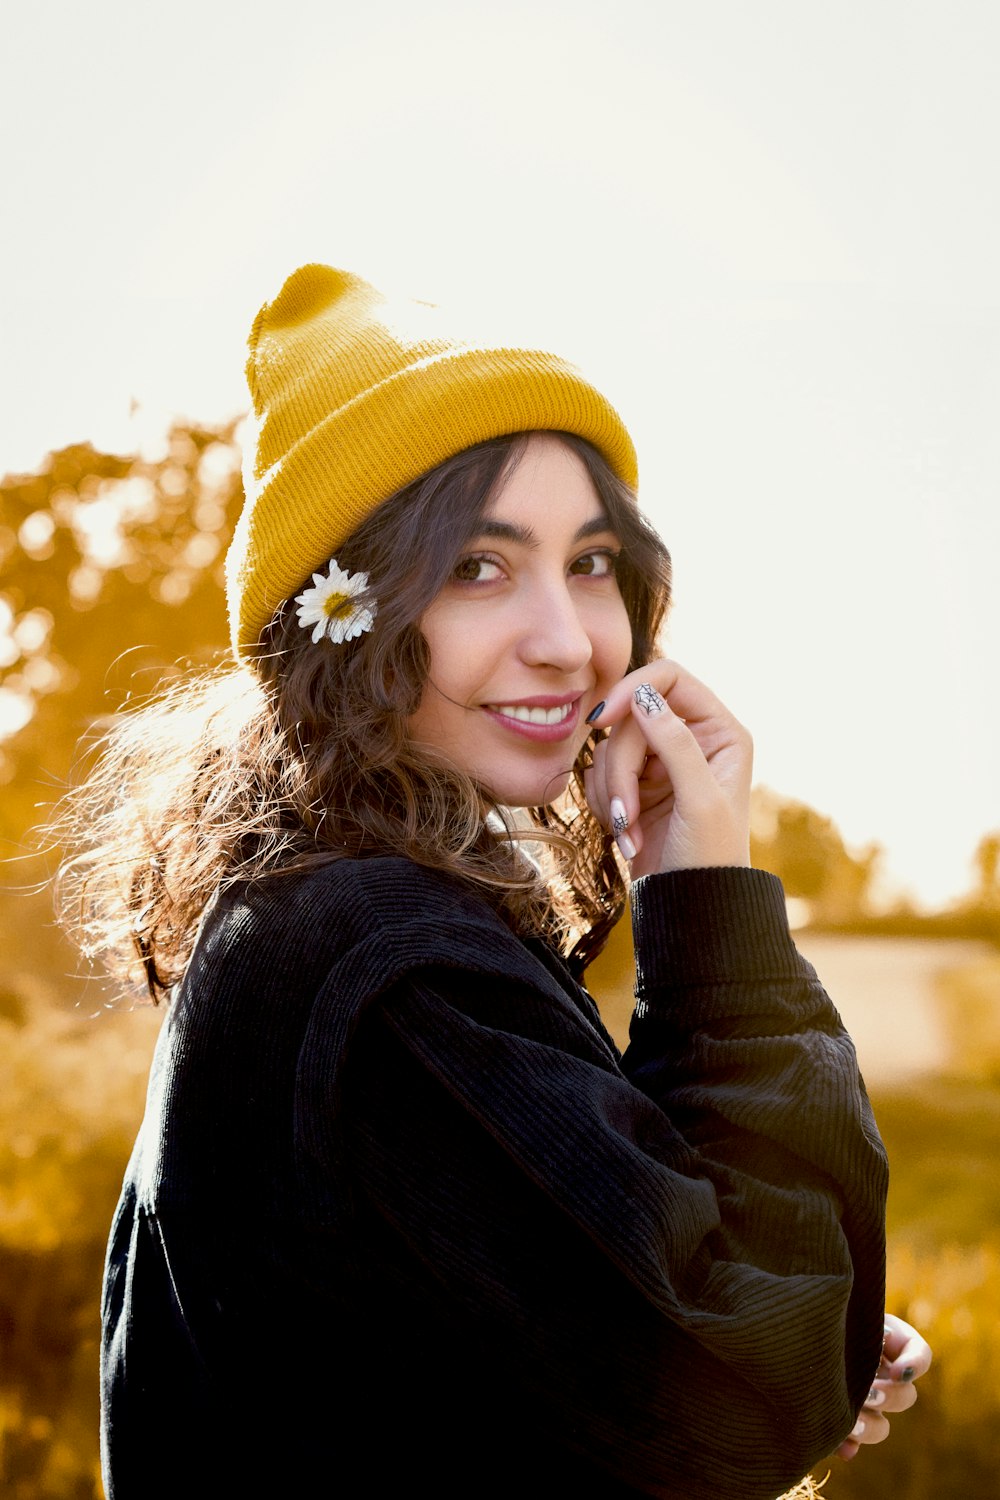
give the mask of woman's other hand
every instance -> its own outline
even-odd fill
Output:
[[[634,877],[665,871],[720,865],[749,865],[749,799],[753,746],[748,732],[705,685],[675,662],[663,658],[627,675],[610,693],[593,725],[611,730],[595,747],[593,767],[586,773],[587,798],[596,816],[614,833]]]
[[[902,1411],[913,1405],[918,1396],[913,1382],[928,1370],[932,1359],[931,1348],[915,1328],[897,1317],[886,1313],[883,1354],[869,1397],[859,1414],[858,1424],[852,1433],[837,1449],[837,1456],[850,1461],[857,1453],[860,1446],[882,1442],[889,1434],[888,1414]]]

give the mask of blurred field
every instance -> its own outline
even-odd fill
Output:
[[[97,1302],[104,1243],[124,1164],[142,1111],[145,1072],[161,1014],[150,1009],[108,1011],[95,1001],[67,1013],[52,990],[15,969],[0,1007],[0,1330],[3,1376],[0,1385],[0,1493],[12,1500],[97,1500],[101,1493],[97,1463]],[[921,1383],[919,1407],[895,1420],[892,1439],[847,1465],[833,1459],[816,1474],[832,1471],[823,1493],[827,1500],[917,1500],[994,1492],[1000,1427],[1000,1206],[1000,955],[978,956],[941,971],[939,945],[934,945],[940,1021],[953,1049],[939,1074],[922,1076],[911,1086],[879,1085],[877,1069],[871,1072],[873,1097],[894,1165],[890,1215],[889,1308],[921,1327],[935,1347],[935,1367]],[[628,995],[614,957],[595,974],[613,1025],[620,1031]]]

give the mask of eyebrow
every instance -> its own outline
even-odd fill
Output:
[[[486,518],[470,540],[490,538],[509,541],[532,548],[537,547],[539,542],[535,532],[529,527],[500,520]],[[583,523],[574,534],[572,540],[574,544],[595,535],[606,533],[617,535],[616,529],[611,523],[609,518],[602,513]]]

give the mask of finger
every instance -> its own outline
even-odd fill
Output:
[[[609,807],[609,794],[607,790],[605,760],[607,748],[607,741],[603,739],[595,743],[591,766],[584,772],[584,783],[588,804],[597,819],[605,829],[610,829],[611,817]]]
[[[721,781],[707,758],[705,748],[651,682],[641,683],[633,695],[632,714],[641,729],[650,754],[658,759],[666,771],[678,820],[676,846],[670,857],[690,866],[749,864],[748,786],[742,787],[742,775]]]
[[[643,849],[645,834],[640,815],[654,805],[665,811],[665,798],[671,807],[681,805],[683,792],[684,815],[692,819],[697,829],[706,823],[714,825],[716,817],[705,818],[703,809],[723,806],[724,798],[702,753],[689,730],[669,708],[665,700],[650,684],[643,684],[633,696],[631,717],[614,725],[608,737],[604,763],[604,772],[614,834],[626,859],[631,860]],[[736,859],[693,856],[683,862],[699,864],[740,862]],[[657,763],[650,779],[644,780],[651,759]]]
[[[644,760],[652,753],[662,764],[680,802],[688,801],[700,794],[714,797],[718,792],[718,785],[709,767],[703,752],[689,727],[651,682],[641,682],[633,693],[632,706],[633,722],[638,725],[644,742]]]
[[[627,721],[630,716],[632,696],[639,684],[648,676],[654,677],[659,690],[666,695],[675,684],[680,670],[679,665],[664,658],[628,674],[609,691],[606,700],[599,706],[600,712],[592,711],[587,722],[598,728],[606,728]]]
[[[600,768],[609,815],[608,825],[617,836],[630,831],[628,843],[634,851],[631,855],[624,849],[627,859],[641,846],[640,830],[635,826],[641,810],[640,778],[647,763],[649,747],[639,726],[631,718],[615,725],[606,739],[601,742],[602,753]]]
[[[644,796],[653,795],[658,802],[662,796],[663,789],[670,786],[669,773],[657,755],[647,755],[645,766],[640,776],[639,783],[640,801]]]
[[[749,793],[752,758],[750,736],[711,692],[676,663],[661,660],[630,674],[613,688],[593,723],[610,728],[604,774],[612,822],[644,858],[639,872],[724,865],[749,865]],[[693,716],[691,725],[674,709],[673,696]],[[648,776],[645,768],[656,763]]]
[[[870,1411],[865,1407],[859,1415],[857,1422],[849,1437],[861,1446],[874,1445],[882,1442],[889,1436],[890,1430],[889,1422],[882,1413]]]
[[[601,713],[592,720],[595,725],[603,727],[623,719],[629,710],[632,695],[643,681],[651,680],[656,688],[669,702],[675,713],[686,720],[699,722],[714,718],[731,721],[733,715],[709,688],[675,661],[664,658],[631,672],[609,692]]]
[[[651,690],[667,702],[679,721],[687,727],[702,757],[713,764],[713,779],[736,790],[744,786],[748,794],[752,764],[752,740],[746,730],[709,688],[673,661],[661,658],[629,674],[612,689],[591,720],[598,728],[609,727],[613,734],[623,727],[628,717],[635,717],[635,695],[645,698]]]
[[[663,812],[673,805],[673,789],[669,774],[658,757],[650,757],[640,778],[638,786],[640,810],[644,812],[650,808],[656,808]]]
[[[886,1413],[894,1413],[906,1410],[913,1406],[918,1398],[918,1392],[912,1383],[903,1383],[884,1380],[880,1377],[873,1383],[872,1392],[865,1404],[865,1409],[877,1410]]]
[[[931,1347],[914,1327],[893,1315],[887,1314],[885,1318],[885,1334],[882,1361],[879,1372],[879,1377],[907,1383],[917,1379],[929,1369],[933,1357]]]
[[[621,796],[612,796],[608,783],[607,772],[608,740],[604,739],[597,743],[594,750],[592,766],[584,772],[584,784],[588,803],[601,825],[614,835],[625,860],[633,860],[642,844],[638,828],[629,830],[633,821]]]
[[[836,1455],[848,1462],[856,1455],[860,1446],[879,1444],[890,1435],[890,1425],[882,1410],[873,1410],[874,1398],[883,1395],[873,1387],[868,1400],[859,1414],[855,1426],[850,1434],[836,1450]],[[907,1388],[910,1394],[916,1396],[911,1387]]]

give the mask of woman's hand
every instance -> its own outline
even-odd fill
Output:
[[[662,658],[628,675],[610,693],[593,725],[611,732],[596,744],[593,765],[584,778],[588,800],[597,818],[614,833],[635,877],[656,872],[719,865],[749,865],[749,797],[752,761],[751,737],[712,692],[675,662]]]
[[[849,1460],[856,1455],[860,1446],[882,1442],[890,1433],[887,1413],[903,1411],[913,1405],[918,1396],[913,1382],[929,1368],[932,1358],[932,1350],[915,1328],[893,1315],[885,1314],[885,1334],[882,1358],[868,1399],[861,1410],[856,1428],[837,1450],[838,1457]]]

